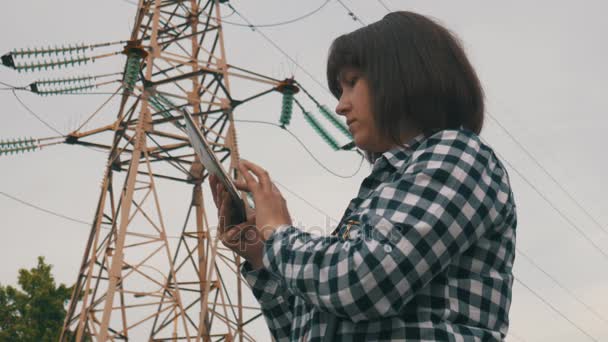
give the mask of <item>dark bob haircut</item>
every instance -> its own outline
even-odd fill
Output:
[[[330,48],[327,66],[327,76],[329,89],[338,100],[342,94],[338,77],[344,67],[352,67],[362,72],[370,87],[376,124],[382,134],[388,137],[396,144],[401,144],[402,133],[413,127],[428,136],[440,130],[464,128],[479,134],[483,125],[484,113],[483,88],[458,39],[448,30],[427,17],[415,13],[402,11],[390,13],[379,21],[335,39]]]

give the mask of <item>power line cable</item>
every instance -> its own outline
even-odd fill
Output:
[[[600,253],[601,253],[606,260],[608,260],[608,254],[593,241],[588,235],[561,210],[543,193],[526,177],[505,158],[501,154],[496,151],[494,151],[500,158],[503,161],[514,171],[546,202],[550,205],[552,209],[556,212],[577,232],[590,244]],[[482,141],[487,144],[483,138]]]
[[[366,26],[366,24],[361,20],[359,16],[358,16],[348,7],[340,0],[337,0],[337,2],[341,4],[348,12],[348,15],[355,21],[359,22],[362,26]]]
[[[84,225],[89,227],[93,224],[88,222],[78,219],[65,215],[59,213],[49,209],[46,209],[11,195],[4,192],[0,191],[0,195],[2,195],[12,200],[27,206],[48,214],[67,220]],[[176,239],[182,238],[178,236],[173,236],[167,235],[167,238]],[[112,228],[101,226],[102,229],[110,229]]]
[[[385,8],[388,13],[389,11],[389,13],[393,11],[391,10],[390,9],[382,0],[378,0],[378,1],[381,5],[381,6]]]
[[[325,0],[322,4],[315,9],[305,14],[292,19],[285,20],[280,22],[265,24],[243,24],[224,20],[227,16],[222,17],[221,22],[236,26],[244,27],[248,27],[252,29],[263,27],[274,27],[281,26],[293,23],[307,18],[317,13],[325,7],[331,0]],[[233,12],[229,15],[235,14],[237,12],[232,8],[231,8]]]
[[[303,67],[292,57],[276,43],[260,30],[256,29],[255,31],[258,33],[268,42],[276,49],[280,52],[317,84],[329,94],[333,96],[329,90],[326,85],[321,82],[313,75],[307,70]],[[250,26],[255,27],[246,17],[238,11],[228,2],[226,4],[244,21],[250,25]]]
[[[51,210],[40,207],[31,203],[18,198],[9,194],[0,191],[0,194],[12,200],[20,203],[27,206],[46,213],[51,215],[65,219],[74,222],[89,226],[92,224],[82,220],[70,217]]]
[[[582,305],[595,316],[602,321],[608,325],[608,320],[584,302],[570,290],[567,288],[553,276],[546,271],[535,262],[532,259],[532,258],[518,248],[516,248],[517,252],[527,260],[531,264],[537,269],[550,279],[563,290],[566,292],[580,304]]]
[[[8,90],[17,89],[21,89],[17,87],[4,82],[0,81],[0,84],[7,87]]]
[[[307,200],[303,197],[299,195],[294,191],[288,188],[288,187],[273,179],[273,182],[280,186],[286,190],[291,194],[318,212],[335,221],[337,221],[336,219],[326,212],[313,204],[309,201]]]
[[[82,92],[80,93],[64,93],[57,95],[60,96],[78,96],[97,95],[112,95],[115,93],[109,92]],[[20,88],[0,88],[0,90],[11,91],[13,90],[29,92],[29,93],[38,94],[28,89]],[[122,96],[127,95],[131,97],[139,97],[139,95],[129,94],[126,93],[128,92],[122,92],[117,94]]]
[[[294,138],[298,141],[298,142],[306,151],[313,159],[316,163],[328,172],[333,175],[337,177],[346,179],[354,177],[360,170],[363,163],[364,158],[365,157],[361,156],[361,160],[357,169],[355,172],[349,175],[341,175],[331,170],[322,163],[305,145],[300,138],[288,129],[280,126],[280,125],[270,122],[254,120],[249,120],[235,119],[234,122],[242,122],[249,123],[264,124],[274,126],[282,129],[290,134]]]
[[[517,277],[513,277],[516,281],[527,289],[531,293],[540,300],[553,311],[567,321],[578,330],[582,333],[588,337],[593,341],[599,341],[590,334],[585,330],[575,323],[559,310],[547,300],[541,296],[535,291]]]
[[[39,121],[52,130],[58,134],[62,136],[64,136],[64,134],[62,133],[53,126],[44,120],[28,107],[19,97],[16,93],[14,89],[13,88],[12,92],[14,96],[21,105],[32,115]]]
[[[608,233],[608,232],[597,219],[590,214],[589,211],[584,208],[564,186],[559,183],[559,182],[534,156],[504,125],[495,117],[488,112],[488,115],[507,135],[543,172],[546,176],[550,178],[553,183],[559,187],[562,192],[566,194],[569,199],[576,204],[576,205],[588,218],[594,222],[597,227],[605,233]]]
[[[26,105],[13,90],[12,92],[14,96],[23,107],[24,108],[32,115],[47,127],[63,137],[66,135],[62,133],[53,126],[44,120]],[[82,146],[93,151],[106,154],[105,153],[105,151],[102,151],[89,146]],[[116,93],[110,93],[114,95]]]

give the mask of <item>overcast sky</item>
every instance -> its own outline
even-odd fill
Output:
[[[382,1],[393,10],[411,10],[434,17],[460,36],[485,88],[488,111],[505,129],[488,116],[482,135],[508,164],[518,209],[517,246],[537,264],[601,316],[608,319],[608,259],[583,238],[579,230],[608,252],[608,184],[604,179],[608,165],[606,153],[608,54],[608,22],[605,18],[608,8],[604,1],[510,1]],[[106,155],[77,146],[61,145],[24,155],[0,157],[0,192],[83,221],[91,221],[98,200]],[[11,1],[0,11],[0,55],[16,48],[82,42],[93,43],[128,39],[136,7],[126,1],[59,0],[55,1]],[[44,255],[53,266],[57,281],[69,284],[75,281],[88,233],[88,226],[43,213],[2,195],[0,199],[1,232],[0,247],[0,284],[15,284],[19,268],[34,266],[38,255]],[[241,156],[267,168],[272,177],[337,220],[371,168],[365,165],[353,178],[340,179],[320,168],[291,136],[271,126],[237,123]],[[320,12],[295,24],[261,29],[319,81],[325,84],[325,61],[332,38],[360,27],[337,1],[332,0]],[[225,25],[227,62],[279,78],[294,75],[315,97],[333,109],[337,103],[326,91],[252,29]],[[515,283],[511,311],[511,341],[584,341],[590,339],[519,283]],[[516,256],[515,273],[519,279],[596,340],[608,340],[608,325],[520,255]],[[44,97],[22,92],[18,96],[35,112],[62,132],[72,131],[108,97],[103,95]],[[10,91],[0,91],[0,139],[22,137],[48,137],[57,135],[25,110]],[[320,6],[324,1],[265,0],[261,1],[230,1],[236,8],[254,23],[267,24],[297,17]],[[334,152],[295,114],[291,128],[323,164],[337,173],[347,175],[356,171],[359,159],[354,153]],[[125,58],[120,56],[90,66],[42,74],[20,74],[8,68],[0,67],[0,81],[22,87],[41,77],[120,72]],[[238,119],[252,119],[279,122],[281,97],[272,94],[234,113]],[[284,190],[295,223],[306,227],[326,225],[327,217]],[[379,19],[387,12],[377,0],[342,0],[366,24]],[[535,163],[536,159],[590,215],[585,214]],[[167,210],[184,211],[169,195],[161,196]],[[114,101],[104,112],[106,123],[114,117],[119,106]],[[233,93],[247,95],[247,88],[234,81]],[[512,137],[535,158],[530,159]],[[227,21],[242,22],[234,14]]]

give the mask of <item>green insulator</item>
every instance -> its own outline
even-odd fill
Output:
[[[138,78],[141,62],[141,57],[136,54],[132,54],[128,57],[126,65],[124,76],[124,80],[125,88],[130,92],[132,92],[134,88]]]
[[[339,118],[336,114],[324,105],[323,105],[318,106],[318,107],[320,111],[328,121],[330,121],[334,126],[335,127],[347,137],[352,140],[352,135],[348,129],[347,125],[342,121]]]
[[[337,142],[320,124],[309,112],[303,111],[306,120],[311,126],[323,139],[333,150],[338,150],[340,147]]]
[[[24,138],[18,138],[3,140],[0,141],[0,155],[16,154],[25,152],[32,151],[38,148],[37,144],[35,139],[31,138],[27,138],[23,137]]]
[[[293,101],[294,103],[293,93],[290,89],[286,89],[283,93],[282,106],[282,110],[280,119],[280,123],[282,127],[288,126],[290,122],[292,116],[293,110]]]

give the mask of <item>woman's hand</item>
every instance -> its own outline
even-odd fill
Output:
[[[231,212],[232,208],[230,196],[216,176],[210,175],[209,179],[215,205],[218,209],[218,231],[219,237],[224,245],[250,262],[255,270],[256,269],[263,267],[262,261],[263,253],[263,241],[255,225],[256,218],[256,214],[255,210],[247,208],[247,221],[235,224],[226,220],[231,217]]]
[[[264,243],[278,227],[285,224],[292,225],[292,221],[285,200],[279,190],[272,182],[267,171],[253,163],[242,159],[238,167],[245,181],[234,182],[237,189],[249,192],[253,195],[256,210],[247,209],[247,221],[241,223],[227,222],[226,218],[229,218],[232,209],[230,196],[216,177],[211,174],[209,179],[214,201],[218,210],[218,233],[224,245],[249,261],[255,269],[263,267],[262,258],[263,260]]]
[[[235,182],[237,189],[249,192],[253,195],[256,213],[255,222],[257,229],[261,234],[261,239],[264,241],[268,239],[274,230],[280,226],[285,224],[292,225],[292,221],[284,198],[278,189],[271,180],[267,171],[255,164],[245,160],[241,160],[238,166],[244,181]],[[252,177],[252,172],[256,177]]]

